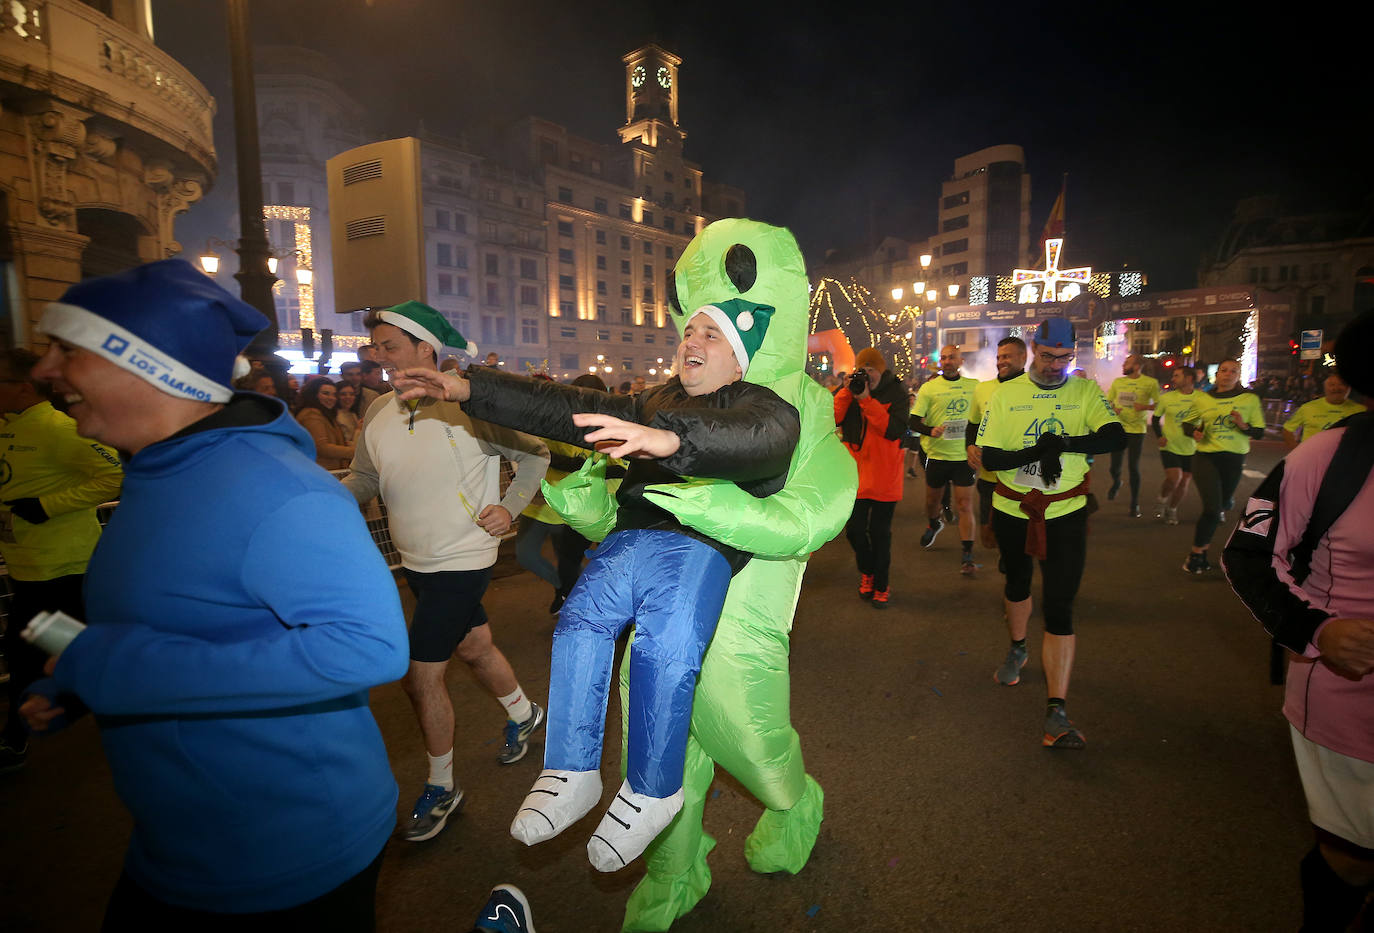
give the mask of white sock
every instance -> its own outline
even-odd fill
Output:
[[[427,783],[442,787],[446,790],[451,790],[455,787],[452,774],[453,748],[449,752],[437,757],[427,754],[429,765],[429,775]]]
[[[532,705],[523,690],[517,685],[516,690],[507,696],[497,698],[506,712],[509,719],[517,723],[523,723],[527,721],[532,713]]]

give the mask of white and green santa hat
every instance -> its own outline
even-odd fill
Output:
[[[695,313],[704,313],[716,323],[730,344],[743,375],[747,373],[750,362],[762,343],[775,308],[741,299],[732,299],[706,305],[697,309]]]
[[[467,339],[459,332],[435,309],[418,301],[410,300],[378,312],[378,317],[382,322],[390,324],[427,343],[434,349],[436,362],[443,357],[443,347],[450,347],[458,350],[471,359],[478,355],[477,345]]]

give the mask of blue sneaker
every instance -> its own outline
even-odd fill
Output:
[[[497,757],[500,764],[512,764],[522,759],[528,751],[529,736],[545,722],[545,710],[536,703],[531,703],[532,711],[528,719],[521,724],[509,719],[504,729],[504,749]]]
[[[525,895],[515,885],[503,884],[494,888],[487,903],[475,923],[474,929],[478,931],[492,931],[492,933],[535,933],[530,907]]]
[[[402,831],[402,838],[407,841],[416,842],[428,840],[437,835],[444,827],[450,815],[461,811],[464,795],[461,789],[456,786],[451,790],[427,783],[422,794],[418,799],[409,818],[409,822]]]

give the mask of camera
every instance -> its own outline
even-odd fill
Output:
[[[865,391],[868,386],[868,377],[866,371],[860,371],[853,373],[850,377],[848,387],[852,394],[859,394]]]

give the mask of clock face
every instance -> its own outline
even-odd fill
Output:
[[[671,75],[667,66],[661,66],[657,72],[657,78],[658,82],[662,88],[667,89],[671,88]]]
[[[637,65],[633,70],[631,76],[631,81],[634,88],[641,88],[645,82],[647,74],[645,67],[642,65]]]

